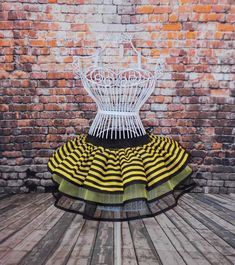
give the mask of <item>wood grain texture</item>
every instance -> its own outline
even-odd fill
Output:
[[[219,194],[199,194],[193,193],[184,195],[178,202],[176,207],[166,212],[151,218],[121,222],[120,226],[121,236],[121,259],[123,265],[211,265],[228,265],[235,264],[235,211],[234,206],[235,196]],[[63,211],[53,205],[54,199],[50,193],[35,193],[33,194],[17,194],[10,196],[0,196],[0,265],[7,265],[78,265],[115,265],[115,243],[114,222],[96,221],[86,220],[80,215]]]

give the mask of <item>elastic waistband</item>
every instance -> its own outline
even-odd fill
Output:
[[[125,131],[125,138],[126,139],[122,138],[120,140],[118,136],[117,139],[111,139],[111,131],[109,131],[108,138],[102,138],[87,134],[86,138],[86,142],[90,143],[94,145],[101,146],[107,148],[124,148],[131,147],[140,146],[144,144],[149,143],[151,139],[148,134],[143,135],[135,137],[127,138],[127,131]]]

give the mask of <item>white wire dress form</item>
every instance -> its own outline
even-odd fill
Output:
[[[83,84],[89,95],[93,98],[97,105],[97,113],[89,130],[88,134],[97,137],[107,139],[109,135],[113,139],[121,139],[137,137],[146,134],[146,132],[139,115],[139,111],[145,102],[152,93],[155,87],[156,81],[162,74],[163,62],[162,58],[156,60],[156,64],[154,72],[143,69],[141,61],[142,57],[141,52],[137,51],[133,44],[132,40],[122,35],[120,40],[117,41],[118,44],[129,43],[138,57],[138,65],[134,68],[116,69],[105,66],[102,61],[102,54],[106,48],[105,47],[97,51],[94,56],[94,64],[90,67],[84,70],[83,69],[80,58],[82,56],[77,56],[73,65],[75,74],[77,78],[81,78]]]

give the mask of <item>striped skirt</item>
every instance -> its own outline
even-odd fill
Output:
[[[80,214],[86,219],[94,220],[113,221],[124,221],[137,219],[154,216],[170,209],[177,205],[177,201],[182,194],[191,190],[197,186],[197,183],[193,180],[192,175],[193,171],[188,164],[192,156],[175,140],[165,136],[160,136],[149,132],[145,135],[137,138],[128,138],[121,140],[95,138],[87,134],[82,134],[68,141],[56,149],[48,161],[48,169],[52,174],[53,183],[55,184],[53,192],[55,200],[54,205],[58,208],[67,211]]]

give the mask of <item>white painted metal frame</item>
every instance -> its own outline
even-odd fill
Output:
[[[103,65],[102,59],[102,54],[106,49],[108,44],[98,50],[94,55],[86,56],[86,58],[90,58],[94,61],[93,65],[83,70],[83,66],[81,60],[85,56],[76,56],[73,66],[76,77],[81,79],[84,86],[88,93],[93,99],[96,102],[98,109],[97,113],[89,130],[89,134],[97,137],[104,138],[108,138],[108,132],[111,131],[111,139],[120,139],[136,137],[146,134],[145,129],[139,116],[139,110],[154,90],[157,78],[158,80],[163,72],[163,66],[164,62],[163,58],[155,59],[156,65],[153,73],[142,68],[141,59],[141,52],[138,52],[134,46],[132,40],[126,35],[122,34],[116,43],[121,44],[121,52],[123,52],[123,43],[126,42],[130,43],[134,51],[138,57],[138,62],[137,67],[124,69],[122,68],[116,69]]]

